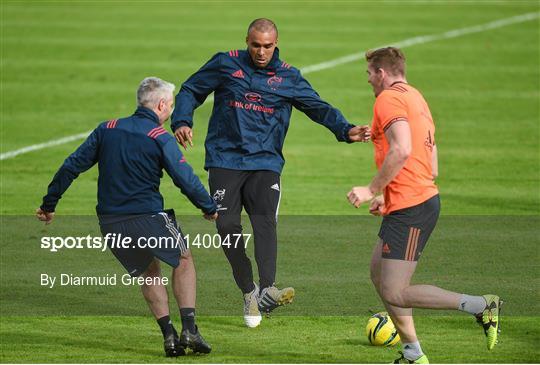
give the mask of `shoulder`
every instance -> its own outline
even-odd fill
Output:
[[[239,58],[241,54],[246,53],[247,53],[246,51],[242,50],[228,50],[230,51],[225,51],[220,53],[229,58]]]
[[[380,122],[382,127],[385,128],[397,118],[407,118],[409,108],[408,108],[406,100],[402,93],[394,90],[386,89],[377,96],[374,106],[374,120]]]
[[[117,118],[113,118],[100,123],[96,129],[98,130],[107,129],[115,129],[118,124],[119,119]]]
[[[174,137],[165,130],[163,126],[154,126],[153,128],[149,129],[148,130],[146,134],[148,138],[152,139],[159,143],[164,145],[170,141],[174,140]]]
[[[113,118],[111,119],[110,119],[100,123],[95,130],[95,132],[100,133],[110,130],[114,130],[120,125],[121,125],[124,120],[128,119],[130,118]]]
[[[276,69],[277,73],[282,74],[298,77],[302,74],[301,73],[299,69],[293,66],[286,61],[279,59],[278,62],[279,62]]]
[[[234,62],[235,63],[240,61],[243,57],[244,53],[248,53],[246,51],[238,50],[229,50],[227,51],[219,52],[214,55],[214,58],[218,59],[218,60],[222,63]]]
[[[389,104],[402,103],[406,102],[405,101],[404,95],[402,91],[397,91],[392,88],[390,89],[386,89],[381,92],[377,97],[375,103],[376,106],[383,106]]]
[[[219,52],[213,55],[209,62],[212,62],[220,66],[235,65],[242,63],[243,57],[242,58],[243,53],[247,53],[246,51],[236,50],[225,51]]]
[[[287,83],[291,83],[296,86],[303,78],[299,69],[295,67],[283,60],[279,59],[275,69],[275,73],[274,77],[278,79],[280,83],[283,82]]]

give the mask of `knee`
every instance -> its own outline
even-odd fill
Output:
[[[407,308],[408,306],[403,295],[403,290],[398,289],[386,288],[382,288],[381,293],[382,298],[385,302],[394,306],[403,308]]]

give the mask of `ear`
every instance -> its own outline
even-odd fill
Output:
[[[248,42],[249,37],[247,35],[246,38],[246,45],[249,45],[249,40]]]
[[[160,99],[159,103],[158,104],[158,110],[164,110],[165,106],[165,99]]]

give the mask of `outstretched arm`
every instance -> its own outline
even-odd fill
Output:
[[[303,78],[299,72],[298,77],[295,83],[294,97],[292,103],[295,108],[303,112],[313,121],[324,126],[334,133],[338,141],[345,141],[349,143],[365,139],[365,133],[363,136],[361,131],[347,121],[340,111],[321,99],[317,92],[311,86],[307,80]]]
[[[95,129],[79,147],[66,159],[53,178],[48,187],[48,192],[43,198],[42,205],[37,209],[36,214],[38,218],[48,224],[52,221],[54,215],[52,214],[55,210],[57,204],[63,194],[69,187],[73,181],[81,173],[87,170],[95,164],[98,160],[99,138],[99,129]]]

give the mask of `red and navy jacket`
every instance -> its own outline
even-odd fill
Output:
[[[163,168],[169,174],[173,181],[197,208],[201,209],[204,213],[213,214],[216,210],[216,205],[180,151],[175,140],[159,123],[158,116],[150,109],[139,107],[132,116],[102,123],[88,137],[64,162],[49,185],[47,194],[43,199],[42,210],[52,213],[62,195],[77,176],[97,163],[99,168],[97,213],[101,216],[122,216],[142,214],[155,214],[164,210],[163,198],[159,191],[160,180],[163,175]]]
[[[194,109],[201,105],[210,93],[214,92],[214,105],[205,142],[206,154],[205,169],[215,167],[242,170],[269,170],[281,173],[285,161],[282,152],[284,141],[289,125],[292,107],[301,111],[314,121],[326,127],[333,132],[338,141],[349,141],[348,132],[354,125],[349,124],[340,111],[324,101],[302,76],[300,71],[279,59],[279,50],[276,48],[272,59],[264,69],[255,66],[248,52],[236,50],[216,54],[198,71],[185,81],[176,97],[175,108],[171,118],[173,131],[182,126],[193,127],[193,117]]]

